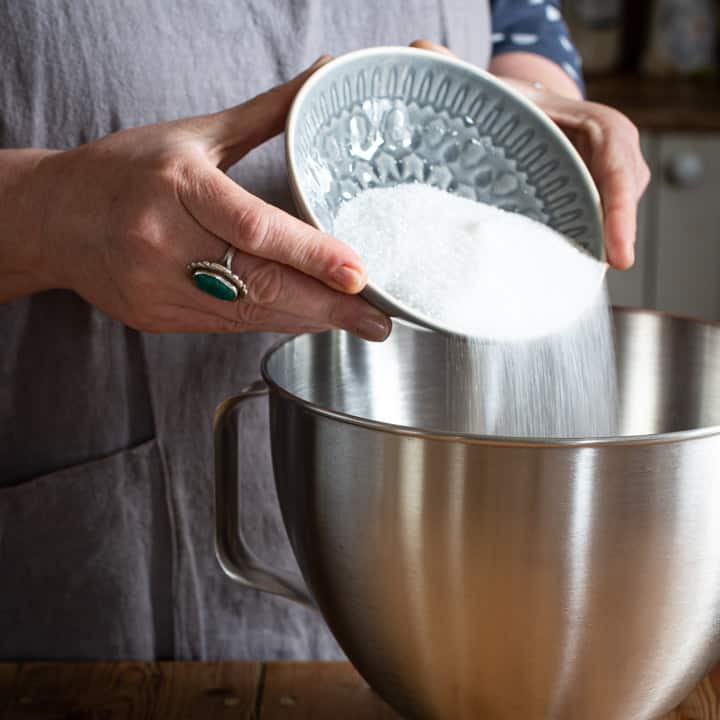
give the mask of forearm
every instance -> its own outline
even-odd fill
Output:
[[[547,90],[556,94],[573,99],[582,99],[582,95],[576,83],[561,67],[551,60],[540,55],[527,52],[508,52],[494,56],[488,70],[499,77],[513,79],[531,85],[539,83]]]
[[[54,154],[52,151],[28,149],[24,150],[0,150],[0,303],[53,287],[53,280],[48,274],[48,256],[50,252],[47,246],[50,230],[47,226],[47,211],[49,199],[54,193],[49,178],[43,167],[45,159]]]

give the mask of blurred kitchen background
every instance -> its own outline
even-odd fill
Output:
[[[720,0],[563,0],[563,11],[583,60],[589,98],[621,109],[640,129],[644,153],[654,176],[640,208],[637,259],[633,269],[625,273],[610,271],[609,283],[613,304],[654,308],[681,314],[720,320]]]

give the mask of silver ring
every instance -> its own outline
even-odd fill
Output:
[[[248,294],[248,287],[245,281],[232,271],[232,262],[236,249],[230,245],[220,261],[195,261],[188,264],[187,269],[196,287],[204,292],[222,300],[231,301],[245,298]]]

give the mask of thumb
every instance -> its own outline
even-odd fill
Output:
[[[305,81],[319,68],[333,58],[328,55],[323,55],[304,71],[289,81],[257,96],[246,102],[223,111],[207,116],[207,123],[203,132],[211,161],[221,169],[225,170],[242,158],[250,150],[282,132],[292,102]]]

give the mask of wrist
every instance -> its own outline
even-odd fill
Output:
[[[36,150],[15,151],[24,156],[12,188],[8,190],[15,209],[10,242],[15,245],[10,264],[14,274],[15,297],[51,289],[76,289],[75,274],[78,259],[82,254],[83,239],[94,236],[93,228],[88,227],[98,207],[98,188],[88,181],[83,161],[85,154],[82,147],[68,151]],[[8,298],[0,291],[0,301]]]
[[[74,289],[70,275],[68,259],[75,254],[78,232],[75,204],[79,202],[84,205],[85,215],[88,214],[84,201],[88,199],[89,191],[77,182],[74,159],[80,149],[48,152],[38,159],[32,179],[33,204],[43,208],[38,213],[38,221],[35,227],[33,250],[34,263],[39,281],[47,288]]]
[[[50,150],[25,149],[0,151],[0,220],[2,227],[0,238],[0,302],[55,287],[48,258],[53,254],[48,245],[47,220],[51,196],[47,173],[44,168],[45,160],[59,153]]]

